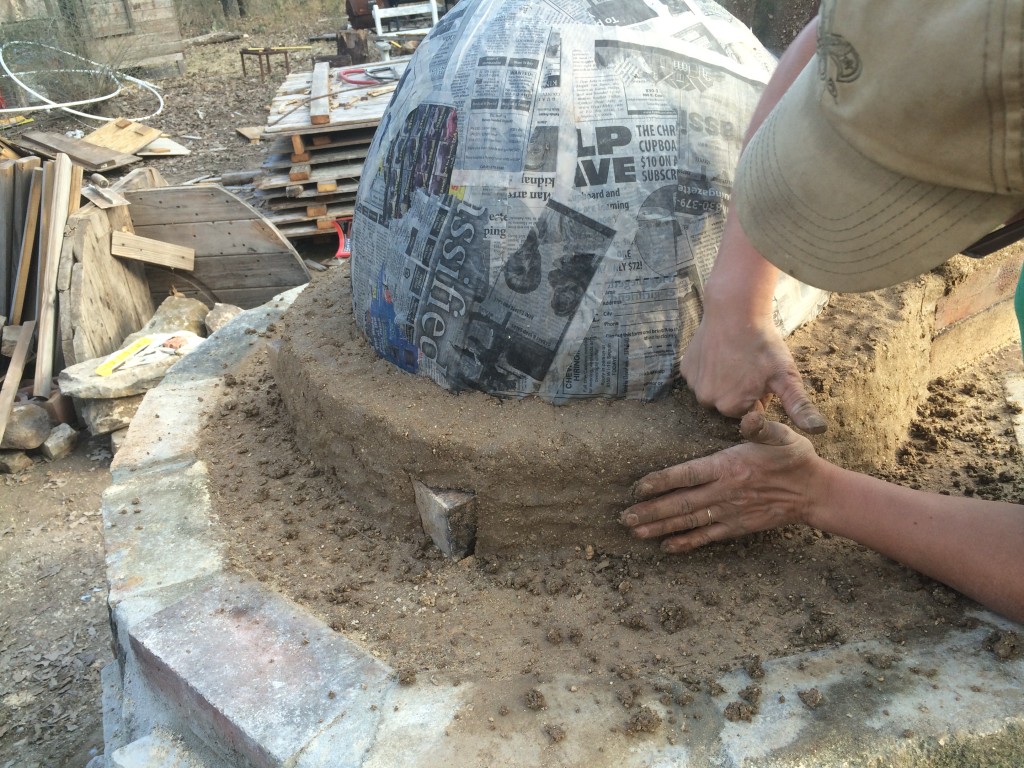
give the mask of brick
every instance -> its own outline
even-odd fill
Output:
[[[390,669],[290,601],[254,583],[232,575],[190,595],[139,624],[132,633],[131,646],[147,680],[164,696],[177,704],[179,714],[205,743],[228,759],[259,768],[290,765],[323,730],[344,718],[350,721],[345,727],[355,740],[371,744],[385,694],[392,685]]]

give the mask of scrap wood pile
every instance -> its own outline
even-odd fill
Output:
[[[273,100],[263,137],[272,141],[262,171],[253,184],[258,203],[269,219],[288,239],[333,232],[337,221],[352,218],[357,187],[372,139],[408,62],[408,57],[354,67],[332,68],[325,62],[317,64],[312,72],[292,74],[284,81]]]
[[[111,186],[95,186],[102,176],[83,181],[83,168],[66,153],[56,152],[52,161],[33,154],[23,157],[5,144],[0,162],[0,325],[4,339],[0,365],[0,472],[16,472],[31,465],[33,453],[54,459],[72,450],[81,423],[93,434],[111,434],[115,449],[146,391],[156,385],[171,366],[235,313],[261,304],[285,290],[308,281],[310,275],[298,253],[257,210],[221,187],[168,186],[155,168],[138,168]]]

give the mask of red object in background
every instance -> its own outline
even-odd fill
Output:
[[[341,225],[337,219],[333,223],[338,234],[339,244],[335,257],[341,259],[349,258],[351,254],[351,243],[350,236]],[[347,226],[351,228],[351,219],[347,219]]]
[[[5,109],[6,107],[6,103],[3,96],[2,92],[0,92],[0,109]]]

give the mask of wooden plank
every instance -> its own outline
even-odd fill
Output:
[[[81,140],[65,136],[61,134],[38,131],[26,131],[14,143],[18,146],[32,152],[38,153],[50,158],[55,158],[59,154],[64,154],[90,172],[94,171],[109,170],[139,161],[137,157],[93,145]]]
[[[57,277],[60,253],[62,248],[64,228],[68,217],[69,197],[71,188],[72,162],[68,155],[60,153],[55,161],[54,188],[51,208],[49,212],[47,246],[45,256],[41,263],[44,267],[41,271],[44,276],[42,298],[40,304],[38,340],[33,394],[37,397],[48,397],[52,389],[52,381],[55,359],[57,296]]]
[[[130,211],[133,224],[137,233],[148,226],[236,221],[243,219],[259,219],[261,215],[253,209],[238,205],[238,200],[217,186],[186,186],[164,187],[131,190],[124,193],[131,206]]]
[[[81,203],[83,182],[84,170],[80,165],[75,164],[72,168],[72,174],[69,201],[68,215],[71,215],[79,210]]]
[[[323,203],[319,204],[306,206],[305,217],[311,219],[327,216],[328,208],[327,203]]]
[[[326,206],[326,211],[321,216],[308,216],[306,211],[299,210],[273,214],[267,218],[277,226],[297,223],[324,218],[337,219],[351,217],[354,209],[353,205],[340,205]],[[330,225],[332,229],[334,225]]]
[[[2,441],[11,413],[16,395],[20,385],[32,340],[35,325],[35,321],[28,321],[22,328],[0,392],[0,441]]]
[[[149,276],[153,289],[154,302],[170,294],[171,285],[177,291],[187,297],[205,301],[210,307],[214,301],[235,305],[245,309],[257,307],[269,301],[274,297],[296,286],[293,285],[270,286],[261,288],[229,288],[216,293],[214,298],[193,286],[188,285],[184,279],[188,275],[173,273],[165,273],[161,275],[153,273]]]
[[[313,125],[328,124],[331,120],[331,116],[329,64],[322,61],[314,66],[311,82],[309,112],[309,122]]]
[[[353,163],[349,164],[328,164],[312,167],[307,182],[331,182],[335,183],[343,179],[354,180],[360,177],[363,169],[364,163]],[[295,183],[287,174],[268,174],[257,179],[254,183],[256,189],[269,189],[288,186]]]
[[[42,166],[43,171],[40,204],[38,242],[36,253],[35,282],[33,284],[31,274],[25,305],[33,307],[30,316],[35,319],[40,320],[40,303],[42,299],[44,275],[50,234],[51,208],[54,203],[56,162],[47,160]]]
[[[291,152],[295,154],[305,154],[306,152],[305,142],[303,136],[299,134],[295,134],[290,137],[291,143]]]
[[[137,226],[134,231],[142,236],[187,247],[196,246],[198,255],[213,255],[260,254],[279,253],[282,248],[280,238],[265,221],[237,221],[229,225],[223,222],[208,222],[189,224]]]
[[[275,286],[287,283],[291,286],[304,282],[305,276],[289,252],[283,247],[278,253],[253,255],[249,254],[238,254],[223,256],[197,256],[192,276],[201,274],[203,283],[216,291],[235,288],[257,288],[269,285]],[[281,267],[282,258],[289,265],[286,273]],[[147,275],[161,270],[152,270],[147,267]]]
[[[287,195],[288,188],[285,188],[287,197],[280,197],[280,190],[255,190],[257,196],[261,201],[261,205],[274,209],[305,206],[312,199],[324,202],[337,202],[343,195],[353,199],[358,189],[358,183],[350,183],[348,184],[339,184],[333,194],[324,194],[317,192],[315,188],[308,190],[299,185],[292,195]]]
[[[355,194],[340,192],[318,195],[313,199],[297,199],[285,198],[266,201],[266,215],[271,216],[276,212],[303,208],[316,204],[324,204],[328,205],[344,203],[350,205],[354,204]]]
[[[317,182],[316,186],[317,192],[327,193],[331,193],[336,191],[338,187],[337,181],[323,181],[321,182]]]
[[[15,256],[14,235],[15,230],[14,211],[14,177],[15,161],[3,159],[0,163],[0,315],[6,317],[8,313]]]
[[[22,158],[15,161],[15,189],[14,208],[15,236],[20,242],[20,236],[17,231],[19,224],[24,221],[26,214],[26,206],[28,199],[33,170],[40,167],[42,162],[41,157],[33,156]]]
[[[126,154],[133,154],[150,144],[161,136],[162,131],[158,128],[149,126],[123,118],[119,118],[108,122],[86,136],[82,140],[88,143]]]
[[[24,304],[39,218],[43,171],[39,166],[32,170],[28,201],[25,206],[25,215],[21,238],[20,253],[13,286],[10,314],[10,322],[15,325],[21,324]]]
[[[167,157],[187,156],[191,154],[191,150],[184,146],[168,138],[159,137],[143,148],[134,153],[140,157],[158,157],[162,156]]]
[[[178,269],[192,270],[195,262],[195,253],[194,249],[158,241],[143,237],[136,234],[124,232],[111,232],[111,253],[115,256]]]
[[[237,127],[236,131],[243,136],[248,139],[251,144],[257,144],[261,141],[263,134],[263,128],[258,126],[250,127],[249,125],[244,127]]]
[[[320,165],[355,160],[364,162],[370,148],[365,146],[356,148],[344,148],[328,151],[309,153],[307,165]],[[262,167],[268,169],[291,168],[294,164],[295,155],[270,155],[262,162]]]

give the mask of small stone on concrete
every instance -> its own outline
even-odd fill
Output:
[[[77,404],[83,420],[91,435],[99,435],[111,433],[128,427],[140,406],[145,396],[141,394],[127,397],[108,399],[78,399]]]
[[[215,303],[213,309],[208,312],[205,318],[205,325],[209,335],[213,335],[215,332],[228,323],[243,311],[240,307],[233,305],[221,303]]]
[[[204,332],[204,321],[209,309],[202,301],[185,297],[175,296],[169,296],[160,305],[153,316],[142,329],[126,337],[121,344],[122,348],[144,336],[160,333],[170,333],[182,330],[186,330],[201,336]]]
[[[25,453],[21,451],[0,451],[0,474],[17,474],[29,468],[33,465],[32,459]]]
[[[43,407],[33,402],[22,402],[14,404],[0,445],[0,449],[30,450],[40,447],[50,434],[52,425],[49,415]]]
[[[476,516],[475,495],[459,491],[433,489],[414,479],[413,484],[416,502],[424,529],[438,547],[447,557],[458,560],[472,554],[476,536]]]
[[[74,448],[79,433],[67,424],[60,424],[52,430],[49,436],[43,443],[41,447],[42,453],[47,459],[56,460],[68,455]]]

